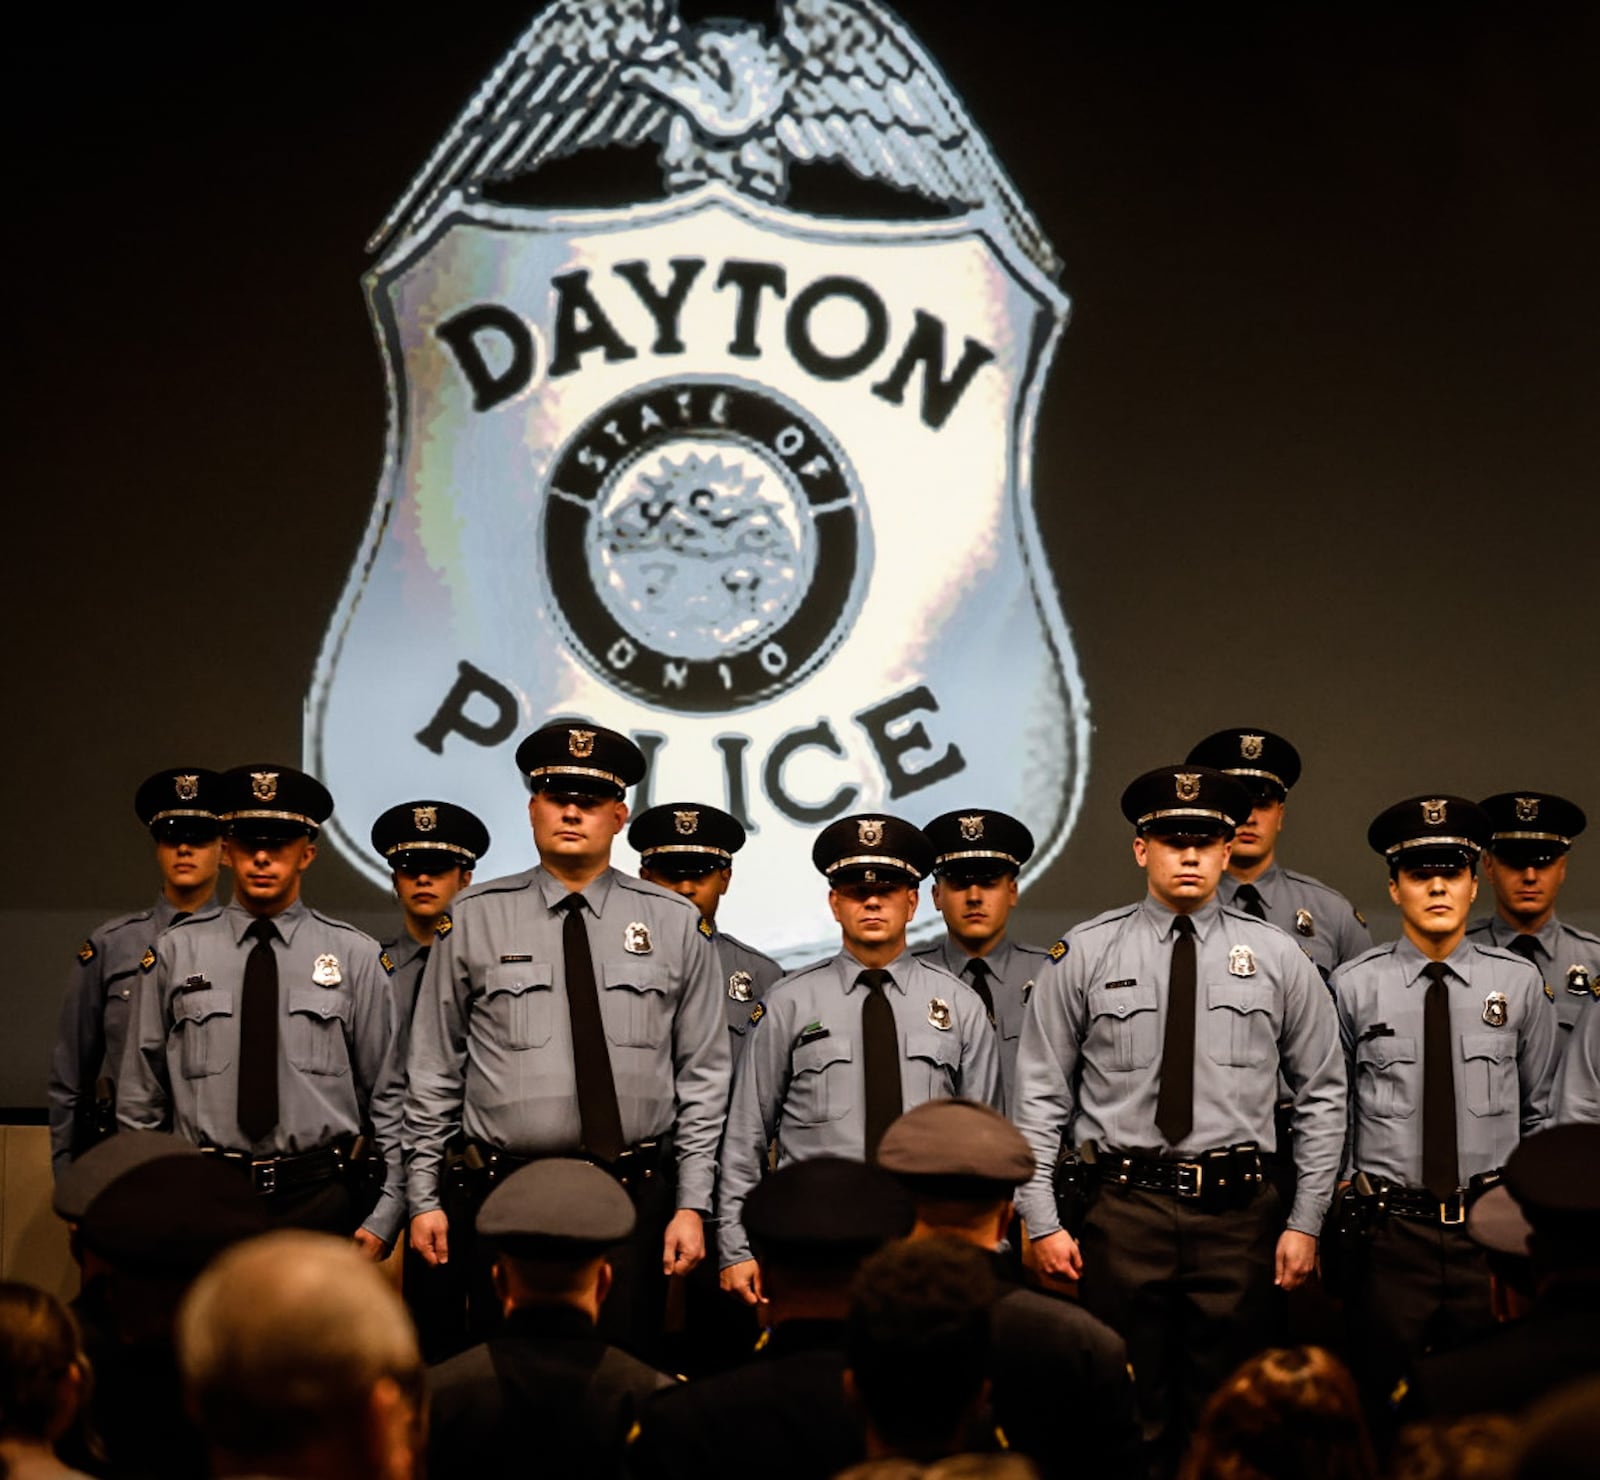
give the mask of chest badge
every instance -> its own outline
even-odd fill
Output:
[[[731,973],[728,979],[727,991],[729,998],[737,1002],[744,1003],[751,1000],[754,979],[751,972],[740,970]]]
[[[313,965],[312,980],[317,985],[325,987],[334,987],[340,985],[343,979],[341,967],[338,958],[332,954],[325,954],[317,957]]]
[[[928,1022],[935,1028],[941,1031],[950,1031],[954,1025],[949,1005],[944,999],[936,997],[929,1001],[928,1016]]]
[[[1295,916],[1295,929],[1298,934],[1307,938],[1315,937],[1315,922],[1311,912],[1305,909],[1298,909]]]
[[[1508,1001],[1506,995],[1500,992],[1491,992],[1486,998],[1482,1015],[1483,1021],[1489,1026],[1498,1028],[1505,1026],[1508,1018]]]
[[[1575,995],[1600,995],[1595,989],[1595,984],[1588,971],[1582,964],[1574,964],[1566,970],[1566,990]]]
[[[653,947],[649,929],[647,925],[641,922],[631,922],[625,927],[623,943],[625,950],[631,954],[641,955],[650,953]]]
[[[1253,951],[1247,946],[1240,944],[1232,947],[1229,953],[1228,968],[1230,974],[1239,977],[1250,977],[1256,974],[1257,966]]]

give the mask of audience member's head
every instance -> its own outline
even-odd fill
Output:
[[[475,1221],[478,1234],[495,1252],[494,1279],[504,1310],[542,1306],[569,1306],[585,1312],[596,1321],[613,1282],[608,1252],[633,1233],[636,1217],[632,1199],[612,1175],[591,1163],[573,1159],[553,1158],[537,1161],[511,1175],[487,1197]]]
[[[383,1274],[347,1241],[302,1231],[279,1231],[251,1240],[224,1253],[195,1282],[180,1311],[177,1334],[181,1367],[190,1402],[205,1435],[218,1476],[266,1474],[322,1480],[409,1480],[422,1435],[422,1367],[415,1333],[401,1300]]]
[[[1012,1452],[959,1454],[927,1464],[900,1458],[892,1458],[869,1461],[841,1472],[834,1480],[1039,1480],[1039,1471],[1030,1459]]]
[[[78,1329],[70,1314],[54,1296],[26,1284],[0,1281],[0,1445],[15,1452],[35,1448],[47,1451],[72,1423],[89,1382],[88,1364],[82,1352]]]
[[[1497,1186],[1476,1200],[1468,1213],[1467,1230],[1471,1239],[1483,1249],[1490,1273],[1490,1304],[1497,1321],[1506,1322],[1522,1317],[1532,1306],[1536,1288],[1531,1246],[1532,1228],[1508,1187]]]
[[[1396,1440],[1389,1464],[1389,1480],[1504,1480],[1517,1442],[1518,1424],[1508,1416],[1497,1414],[1478,1414],[1449,1420],[1420,1422],[1404,1426]]]
[[[1036,1163],[1026,1139],[1006,1118],[988,1106],[964,1100],[943,1099],[926,1102],[900,1116],[886,1131],[878,1150],[878,1166],[900,1178],[915,1200],[917,1214],[916,1235],[945,1234],[992,1250],[1004,1239],[1013,1217],[1012,1195],[1016,1186],[1031,1179]]]
[[[990,1309],[999,1291],[989,1258],[970,1243],[945,1237],[929,1237],[892,1242],[862,1263],[853,1285],[846,1347],[849,1366],[847,1385],[861,1405],[867,1419],[869,1456],[932,1461],[973,1447],[987,1392],[990,1352]]]
[[[1271,1348],[1249,1359],[1224,1382],[1207,1403],[1180,1471],[1181,1480],[1374,1480],[1378,1470],[1353,1379],[1343,1363],[1320,1347]]]
[[[1521,1432],[1512,1440],[1510,1462],[1506,1471],[1511,1480],[1595,1480],[1600,1474],[1600,1377],[1587,1377],[1555,1391],[1537,1403],[1524,1414]]]
[[[1522,1140],[1506,1162],[1505,1183],[1532,1227],[1531,1246],[1535,1280],[1537,1287],[1600,1279],[1600,1124],[1576,1123],[1556,1126]]]

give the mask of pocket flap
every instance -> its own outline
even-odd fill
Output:
[[[1357,1062],[1371,1064],[1378,1068],[1385,1068],[1396,1063],[1414,1063],[1417,1058],[1416,1040],[1412,1037],[1386,1036],[1368,1040],[1357,1045]]]
[[[797,1073],[818,1071],[834,1063],[851,1061],[853,1056],[852,1044],[847,1038],[831,1037],[797,1045],[793,1051],[791,1061],[792,1072]]]
[[[298,986],[291,988],[288,999],[289,1012],[317,1017],[323,1020],[337,1019],[348,1022],[349,1002],[342,993],[327,988]]]
[[[1207,1001],[1210,1008],[1225,1007],[1242,1013],[1255,1012],[1270,1012],[1273,1002],[1273,991],[1271,987],[1247,979],[1231,978],[1211,981],[1207,983]]]
[[[1462,1034],[1462,1052],[1465,1060],[1482,1059],[1498,1062],[1513,1057],[1515,1049],[1515,1035],[1508,1033],[1488,1034]]]
[[[485,978],[485,995],[520,994],[531,989],[550,989],[553,985],[553,965],[546,962],[500,962],[488,967]]]
[[[1104,985],[1091,986],[1087,995],[1087,1005],[1090,1017],[1108,1017],[1125,1018],[1136,1012],[1156,1010],[1157,994],[1153,983],[1136,983],[1130,986],[1110,988]]]
[[[928,1026],[911,1025],[904,1031],[904,1046],[907,1056],[933,1062],[945,1067],[956,1067],[959,1063],[959,1044],[955,1031],[941,1031]]]
[[[623,988],[637,992],[666,993],[668,986],[668,975],[663,965],[656,963],[608,962],[603,964],[604,985],[608,989]]]
[[[231,1015],[233,1011],[233,995],[231,989],[211,987],[206,989],[180,993],[175,996],[172,1003],[172,1013],[174,1021],[190,1021],[198,1023],[216,1015]]]

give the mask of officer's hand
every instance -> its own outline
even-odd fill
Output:
[[[358,1250],[367,1258],[374,1262],[381,1262],[386,1258],[388,1246],[379,1238],[364,1228],[356,1231],[353,1237]]]
[[[762,1290],[759,1265],[753,1258],[722,1268],[720,1277],[722,1291],[737,1295],[746,1303],[753,1306],[760,1304],[764,1298]]]
[[[1317,1241],[1313,1236],[1286,1228],[1277,1243],[1275,1284],[1287,1291],[1300,1287],[1309,1277],[1316,1265]]]
[[[448,1263],[448,1217],[442,1210],[437,1209],[415,1215],[410,1222],[410,1241],[413,1248],[429,1265],[442,1265]]]
[[[1082,1260],[1079,1245],[1072,1235],[1063,1230],[1030,1240],[1027,1246],[1028,1261],[1035,1272],[1043,1278],[1078,1281],[1082,1273]]]
[[[692,1209],[678,1209],[666,1228],[663,1252],[663,1271],[668,1276],[686,1274],[702,1261],[706,1252],[702,1216]]]

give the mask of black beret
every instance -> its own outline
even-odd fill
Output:
[[[1594,1221],[1600,1218],[1600,1123],[1571,1123],[1555,1126],[1524,1138],[1509,1156],[1505,1169],[1505,1183],[1537,1231],[1551,1222],[1574,1220]]]
[[[57,1215],[67,1222],[79,1222],[94,1199],[118,1178],[145,1163],[169,1157],[197,1157],[202,1153],[192,1142],[165,1132],[123,1130],[93,1146],[63,1169],[55,1184],[52,1206]]]
[[[717,808],[694,802],[675,802],[655,806],[638,815],[628,829],[628,842],[652,870],[671,877],[694,878],[731,865],[732,856],[746,843],[746,830],[733,816]]]
[[[748,1196],[743,1211],[744,1228],[752,1241],[767,1251],[775,1250],[790,1256],[844,1257],[865,1253],[910,1231],[915,1212],[907,1191],[884,1171],[864,1163],[830,1156],[788,1163],[765,1178]]]
[[[1422,868],[1433,866],[1457,868],[1474,866],[1492,831],[1487,816],[1477,804],[1465,798],[1450,796],[1423,796],[1397,803],[1381,812],[1368,827],[1368,845],[1394,865]]]
[[[592,1163],[572,1158],[547,1158],[519,1169],[491,1192],[476,1217],[476,1232],[506,1252],[565,1252],[588,1257],[627,1238],[634,1230],[636,1216],[632,1199],[612,1175]]]
[[[333,811],[333,799],[325,787],[313,777],[293,768],[272,763],[258,763],[228,769],[220,779],[220,812],[231,834],[242,836],[314,834]]]
[[[1567,851],[1586,826],[1586,815],[1579,806],[1561,797],[1532,790],[1494,795],[1481,801],[1480,806],[1489,819],[1492,829],[1488,848],[1497,858],[1516,867],[1537,866],[1550,862]]]
[[[169,771],[157,771],[154,776],[146,776],[133,796],[133,810],[139,814],[139,819],[158,839],[208,841],[222,831],[217,799],[220,776],[199,766],[175,766]]]
[[[1253,796],[1262,794],[1281,800],[1300,778],[1302,761],[1295,747],[1286,739],[1260,727],[1218,731],[1196,744],[1189,753],[1185,761],[1221,771],[1238,779]]]
[[[1121,797],[1121,812],[1142,833],[1160,835],[1229,834],[1248,818],[1253,808],[1250,796],[1237,780],[1212,768],[1187,764],[1156,768],[1130,782]]]
[[[433,800],[419,800],[395,805],[382,813],[371,828],[371,844],[391,869],[438,869],[458,866],[471,870],[488,849],[491,840],[487,828],[475,814],[453,803]]]
[[[1032,855],[1035,845],[1031,832],[1019,820],[1000,812],[969,810],[944,813],[930,822],[922,829],[934,852],[933,871],[941,877],[983,877],[1006,871],[1017,872]]]
[[[269,1225],[259,1197],[237,1169],[212,1156],[193,1156],[167,1156],[141,1164],[112,1181],[88,1206],[78,1227],[83,1244],[113,1266],[132,1274],[197,1274],[221,1249],[266,1231]]]
[[[854,884],[914,885],[931,871],[934,851],[925,835],[908,821],[881,814],[864,814],[843,817],[825,827],[815,840],[812,852],[814,866],[835,886]]]
[[[937,1196],[983,1199],[1007,1196],[1012,1188],[1033,1178],[1036,1160],[1024,1136],[1008,1119],[987,1105],[955,1098],[927,1101],[900,1116],[884,1131],[876,1161],[882,1169],[911,1180],[914,1190]]]
[[[642,780],[646,769],[644,754],[628,737],[612,730],[586,723],[563,721],[549,723],[527,736],[518,747],[515,761],[526,777],[531,790],[550,790],[559,793],[621,799],[627,789]]]

